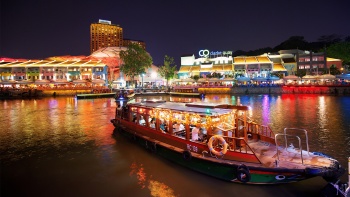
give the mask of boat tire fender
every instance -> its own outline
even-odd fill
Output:
[[[237,169],[240,170],[238,169],[243,169],[249,172],[249,169],[246,165],[242,164],[240,165],[239,165]]]
[[[251,177],[251,176],[248,170],[247,170],[243,168],[239,168],[237,171],[237,178],[240,182],[245,183],[249,181],[250,181]]]
[[[209,139],[208,146],[210,152],[217,156],[221,156],[225,155],[227,151],[228,145],[223,137],[219,135],[215,135],[213,136]],[[216,151],[213,147],[213,141],[217,139],[218,140],[219,140],[223,147],[222,151]]]
[[[156,143],[151,143],[149,146],[151,152],[155,153],[157,151],[157,147]]]
[[[192,159],[192,155],[190,151],[187,150],[182,153],[183,157],[184,160],[189,161]]]

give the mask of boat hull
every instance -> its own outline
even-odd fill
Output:
[[[249,163],[220,162],[218,159],[210,157],[205,157],[198,153],[191,152],[188,150],[178,148],[170,146],[150,137],[140,134],[135,130],[125,127],[119,124],[113,119],[112,122],[116,128],[116,132],[119,132],[146,149],[169,160],[188,168],[219,179],[232,182],[248,184],[282,184],[300,181],[317,176],[305,174],[305,170],[299,169],[266,168],[262,166],[259,167],[253,164],[249,166]]]

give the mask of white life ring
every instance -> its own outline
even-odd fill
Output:
[[[223,137],[219,135],[215,135],[211,137],[208,142],[208,147],[210,152],[217,156],[221,156],[225,155],[227,151],[228,145]],[[213,147],[213,141],[215,140],[219,140],[222,145],[223,145],[223,149],[220,152],[215,150]]]

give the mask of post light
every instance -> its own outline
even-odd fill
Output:
[[[143,81],[145,73],[143,73],[141,74],[142,78],[142,84],[141,86],[143,89],[144,85]]]

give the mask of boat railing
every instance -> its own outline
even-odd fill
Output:
[[[275,137],[276,149],[277,161],[280,161],[279,154],[279,146],[276,144],[278,144],[277,140],[279,136],[284,137],[286,140],[287,138],[288,137],[294,137],[298,139],[299,146],[300,150],[300,156],[302,165],[303,163],[303,154],[301,142],[300,137],[298,136],[286,134],[284,134],[278,133],[280,134],[276,134]],[[284,148],[287,149],[287,147]]]
[[[285,147],[287,147],[288,143],[287,134],[291,135],[290,132],[291,134],[294,130],[294,134],[296,132],[300,133],[300,132],[304,134],[305,136],[305,142],[308,154],[309,154],[309,150],[308,139],[307,131],[305,129],[295,128],[286,128],[284,129],[285,139]]]
[[[225,136],[223,137],[225,140],[227,144],[228,142],[228,150],[237,152],[246,153],[253,153],[252,149],[251,148],[248,144],[243,137],[233,137]]]
[[[252,134],[253,139],[258,139],[269,142],[274,142],[275,135],[274,133],[269,126],[257,124],[256,122],[250,121],[248,122],[247,123],[247,132],[251,134]]]

